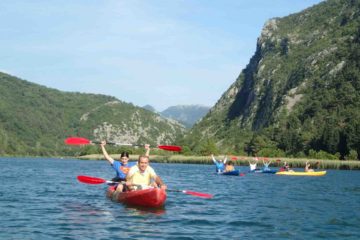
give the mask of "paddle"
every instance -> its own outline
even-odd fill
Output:
[[[64,142],[68,145],[79,145],[96,144],[100,144],[100,142],[98,141],[92,141],[88,139],[80,137],[68,137],[70,138],[66,138]],[[173,145],[158,145],[160,146],[156,146],[160,149],[168,151],[180,152],[183,149],[179,146]],[[119,143],[111,142],[107,142],[107,144],[117,145],[124,146],[140,146],[126,143]]]
[[[166,189],[167,191],[172,192],[181,192],[185,194],[191,195],[203,198],[207,198],[209,199],[213,197],[213,195],[211,194],[204,193],[192,191],[186,190],[180,190]]]
[[[111,184],[115,183],[117,182],[107,180],[100,178],[87,176],[79,175],[81,176],[77,176],[78,181],[83,182],[81,183],[92,184],[104,184],[102,183]]]
[[[100,178],[88,176],[79,175],[81,176],[77,176],[78,181],[88,184],[104,184],[102,183],[111,184],[115,183],[117,182],[107,180]],[[212,198],[213,196],[213,195],[205,193],[198,192],[186,190],[180,190],[166,189],[167,191],[172,192],[181,192],[185,194],[191,195],[203,198]]]

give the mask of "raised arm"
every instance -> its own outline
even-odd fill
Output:
[[[105,148],[106,142],[107,141],[101,141],[101,144],[100,145],[104,156],[106,160],[108,160],[110,164],[113,164],[114,160],[114,159],[110,157]]]
[[[164,183],[160,177],[161,176],[156,176],[155,181],[157,185],[164,189],[168,188],[167,187]]]
[[[227,158],[226,154],[224,157],[224,159],[223,163],[226,164]]]
[[[146,150],[145,155],[145,156],[149,157],[150,151],[150,145],[149,144],[145,144],[145,146],[144,146]]]
[[[215,164],[217,163],[217,160],[215,159],[213,154],[211,154],[212,159]]]

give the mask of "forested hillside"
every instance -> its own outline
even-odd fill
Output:
[[[0,73],[0,155],[62,155],[71,154],[75,151],[73,147],[64,146],[64,138],[71,136],[80,136],[95,140],[106,139],[112,141],[117,141],[135,144],[149,143],[153,145],[160,144],[171,144],[178,135],[183,133],[184,128],[177,123],[163,118],[159,115],[109,96],[101,95],[64,92],[38,85],[9,75],[4,73]]]
[[[257,49],[247,66],[201,122],[196,125],[182,142],[189,150],[205,154],[212,152],[229,152],[243,154],[256,154],[266,156],[284,156],[351,159],[359,158],[360,152],[360,0],[328,0],[301,12],[282,18],[271,19],[265,24],[257,43]]]

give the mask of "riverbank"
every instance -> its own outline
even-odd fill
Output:
[[[308,159],[286,158],[265,158],[264,159],[272,162],[270,166],[275,167],[282,167],[285,161],[293,168],[304,168],[306,160],[311,164],[312,168],[319,169],[330,169],[353,170],[360,170],[360,161],[338,160],[328,160]],[[151,155],[151,161],[159,163],[175,163],[198,164],[214,164],[210,156],[194,156],[172,155],[165,156],[159,155]],[[248,160],[252,160],[252,157],[242,156],[232,156],[227,159],[232,161],[239,166],[249,166]],[[77,157],[78,159],[89,160],[104,160],[103,155],[99,154],[94,154],[90,155],[86,155]],[[119,158],[119,154],[111,155],[112,158],[117,159]],[[138,155],[131,155],[129,159],[137,159]],[[259,158],[259,166],[262,166],[262,160],[263,158]],[[224,156],[220,156],[215,158],[218,159]]]

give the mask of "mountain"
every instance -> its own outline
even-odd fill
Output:
[[[258,41],[256,50],[245,69],[242,70],[239,76],[202,120],[195,125],[183,141],[193,151],[203,153],[221,150],[225,152],[256,154],[267,156],[305,156],[335,158],[360,158],[360,0],[328,0],[298,13],[281,18],[270,19],[264,26]]]
[[[160,113],[162,116],[173,119],[181,123],[188,128],[190,128],[209,111],[210,107],[203,106],[199,105],[180,105],[176,106],[172,106],[168,108],[161,112]]]
[[[153,106],[149,105],[144,105],[146,106],[141,107],[152,112],[156,113],[157,112],[155,108]]]
[[[0,73],[0,154],[35,155],[62,155],[72,152],[73,148],[64,145],[64,138],[71,136],[80,136],[95,140],[106,139],[110,141],[137,144],[148,143],[152,145],[165,144],[170,144],[174,142],[176,137],[183,134],[185,130],[183,126],[174,121],[162,117],[158,114],[153,113],[144,109],[122,101],[110,96],[69,92],[63,92],[35,84],[9,75],[4,73]]]

